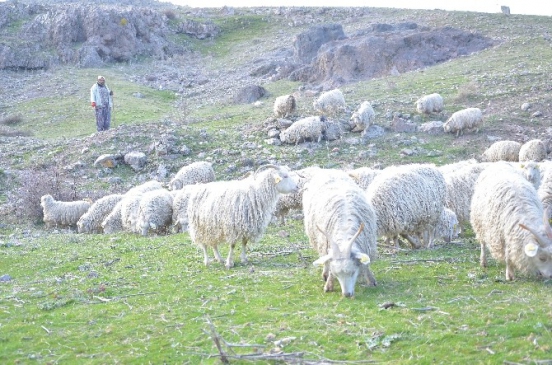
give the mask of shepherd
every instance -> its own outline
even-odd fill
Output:
[[[97,132],[109,130],[111,121],[111,113],[113,106],[113,91],[109,89],[105,82],[105,77],[101,76],[97,76],[97,82],[90,88],[90,98],[91,106],[95,109],[95,113]]]

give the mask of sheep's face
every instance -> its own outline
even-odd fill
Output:
[[[534,243],[528,243],[525,247],[525,253],[530,261],[536,269],[538,275],[547,278],[552,278],[552,247],[548,246],[548,247],[543,248],[538,245]]]
[[[291,174],[287,169],[282,168],[274,172],[273,175],[274,181],[277,191],[283,194],[295,193],[299,189],[298,185],[298,181],[296,177]]]
[[[355,286],[360,269],[360,265],[358,260],[350,258],[344,258],[340,259],[335,259],[330,261],[330,271],[337,279],[340,284],[342,291],[342,295],[346,297],[353,297],[354,295]]]

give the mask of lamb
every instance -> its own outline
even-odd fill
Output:
[[[176,174],[172,180],[168,183],[169,190],[175,190],[182,189],[183,186],[192,184],[201,183],[205,183],[210,182],[215,180],[215,173],[211,163],[203,161],[199,161],[190,164],[181,168]]]
[[[327,128],[327,120],[323,117],[312,116],[297,120],[286,129],[280,133],[280,139],[283,143],[296,144],[306,141],[314,141],[319,142],[324,138],[324,134]]]
[[[352,132],[362,132],[368,129],[373,122],[375,118],[375,112],[371,105],[368,101],[364,101],[359,107],[352,115],[349,122],[350,126]]]
[[[323,93],[313,102],[313,106],[315,110],[323,115],[334,117],[338,116],[342,112],[346,111],[346,105],[343,93],[338,89],[334,89]]]
[[[158,233],[167,232],[172,222],[173,206],[173,195],[168,190],[162,189],[157,189],[143,193],[139,202],[139,206],[138,215],[136,223],[136,228],[139,229],[142,236],[146,236],[150,230],[154,231]]]
[[[237,242],[242,243],[241,259],[242,263],[247,263],[246,246],[248,242],[255,243],[262,237],[271,219],[279,195],[296,192],[298,188],[296,179],[290,175],[289,169],[283,166],[265,165],[258,168],[254,175],[243,180],[213,182],[197,185],[191,194],[189,199],[187,213],[189,221],[189,232],[192,242],[202,249],[204,256],[204,265],[210,264],[206,248],[211,247],[218,262],[223,261],[218,250],[218,245],[223,242],[228,242],[230,249],[225,264],[228,269],[234,266],[233,257],[234,248]]]
[[[296,109],[296,98],[292,95],[283,95],[276,98],[274,103],[273,110],[276,118],[285,118],[291,116],[295,113]]]
[[[471,130],[475,129],[476,134],[477,133],[481,124],[483,123],[483,118],[482,111],[478,108],[465,108],[467,109],[460,110],[452,114],[450,118],[445,122],[443,126],[445,133],[456,133],[456,137],[463,133],[464,130]]]
[[[78,233],[102,233],[103,229],[101,224],[104,220],[111,212],[117,203],[118,203],[122,200],[123,196],[122,194],[111,194],[103,197],[94,202],[86,212],[86,213],[81,216],[77,223]]]
[[[315,261],[314,265],[323,265],[324,291],[333,291],[333,279],[337,278],[342,290],[342,295],[346,297],[354,297],[356,281],[360,273],[368,285],[374,286],[378,285],[368,265],[377,258],[377,231],[376,214],[373,207],[367,200],[365,192],[345,172],[330,174],[318,174],[305,184],[305,191],[303,195],[304,225],[311,247],[319,252],[320,258]]]
[[[486,169],[480,175],[476,183],[471,208],[471,223],[477,239],[481,245],[480,266],[487,267],[486,248],[490,251],[493,258],[506,264],[506,281],[514,280],[514,269],[526,273],[535,273],[547,278],[552,278],[552,231],[548,221],[548,216],[542,205],[534,186],[525,179],[512,167],[505,164],[497,164]]]
[[[426,95],[422,97],[416,101],[416,109],[418,113],[422,114],[426,114],[439,113],[443,111],[444,106],[443,102],[443,98],[437,93]]]
[[[482,153],[481,160],[485,162],[508,161],[516,162],[519,161],[519,153],[522,145],[519,142],[507,140],[508,141],[499,141],[495,142]]]
[[[446,243],[450,243],[459,236],[460,230],[459,225],[459,221],[455,213],[451,210],[445,207],[442,212],[438,223],[435,229],[435,239],[442,239]]]
[[[547,156],[547,149],[543,141],[539,139],[534,139],[526,142],[520,147],[519,152],[519,162],[533,161],[538,162],[544,160]]]
[[[363,190],[366,190],[367,188],[374,179],[382,170],[375,169],[367,167],[361,167],[354,169],[347,172]]]
[[[413,236],[421,236],[426,232],[430,233],[424,239],[428,247],[433,247],[434,229],[438,222],[445,204],[446,186],[443,175],[434,165],[426,164],[410,164],[412,165],[393,166],[385,168],[372,182],[368,187],[366,191],[369,201],[377,212],[378,218],[378,236],[392,237],[398,246],[397,236],[401,235],[407,239],[413,247],[419,248],[420,244]]]
[[[47,227],[62,226],[72,227],[76,225],[81,216],[87,212],[91,205],[89,201],[82,200],[80,201],[57,201],[49,194],[48,194],[41,197],[41,206],[43,210],[43,220]]]

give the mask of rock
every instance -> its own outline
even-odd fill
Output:
[[[242,88],[238,90],[236,94],[234,95],[233,100],[235,104],[248,104],[252,103],[256,101],[267,94],[266,89],[261,86],[255,85],[250,85]]]
[[[510,10],[509,6],[501,6],[501,12],[506,15],[510,15]]]
[[[100,167],[113,168],[117,166],[117,156],[112,154],[104,154],[100,156],[99,156],[94,163],[95,168],[96,167]]]
[[[417,125],[399,117],[395,117],[391,123],[391,128],[394,132],[401,133],[411,133],[416,132],[417,128]]]
[[[535,117],[542,117],[543,115],[544,114],[540,111],[537,111],[535,112],[530,116]]]
[[[343,28],[340,24],[330,24],[328,25],[321,25],[313,27],[304,32],[297,35],[293,42],[294,52],[293,57],[297,62],[306,63],[310,63],[317,54],[318,51],[323,44],[340,39],[346,38]]]
[[[8,282],[12,280],[12,278],[9,274],[5,274],[1,276],[0,277],[0,282]]]
[[[381,126],[375,125],[370,125],[369,128],[364,130],[361,134],[361,138],[365,141],[371,139],[377,138],[382,136],[385,135],[385,130]]]
[[[526,111],[527,111],[533,106],[529,103],[523,103],[521,106],[521,110]]]
[[[426,133],[430,135],[437,135],[444,134],[443,125],[445,124],[441,121],[430,121],[423,124],[418,127],[418,131],[421,132]]]
[[[133,151],[126,154],[125,154],[124,158],[124,162],[130,166],[134,171],[139,171],[143,169],[147,162],[147,156],[142,152]]]

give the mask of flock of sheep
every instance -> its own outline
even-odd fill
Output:
[[[519,163],[521,156],[538,156],[544,143],[531,140],[528,145],[533,152],[522,152],[524,145],[518,148],[518,158],[512,158],[509,146],[506,160],[490,159],[487,150],[483,155],[488,161],[467,160],[438,167],[432,164],[411,164],[390,166],[380,170],[362,167],[353,170],[327,169],[313,166],[293,171],[284,166],[264,165],[248,176],[231,181],[217,181],[211,164],[203,161],[184,166],[166,186],[160,182],[153,180],[132,188],[123,194],[108,195],[92,203],[87,201],[69,202],[56,201],[48,194],[40,199],[47,226],[76,226],[79,233],[109,233],[124,231],[146,235],[150,232],[162,234],[188,231],[192,242],[203,251],[205,266],[212,261],[209,252],[228,269],[234,266],[233,252],[236,244],[241,244],[241,262],[247,262],[247,245],[259,241],[272,221],[283,223],[290,210],[302,210],[305,232],[311,246],[320,255],[313,264],[323,266],[324,291],[333,291],[334,278],[338,280],[343,296],[353,296],[359,274],[369,285],[377,285],[369,264],[377,258],[378,237],[398,245],[408,242],[413,248],[432,247],[436,241],[450,242],[461,234],[460,228],[470,223],[481,246],[481,265],[485,267],[487,249],[495,260],[506,262],[506,280],[514,280],[514,270],[552,277],[552,230],[548,222],[552,205],[552,162],[539,159]],[[224,259],[218,251],[221,244],[229,244],[228,256]]]

